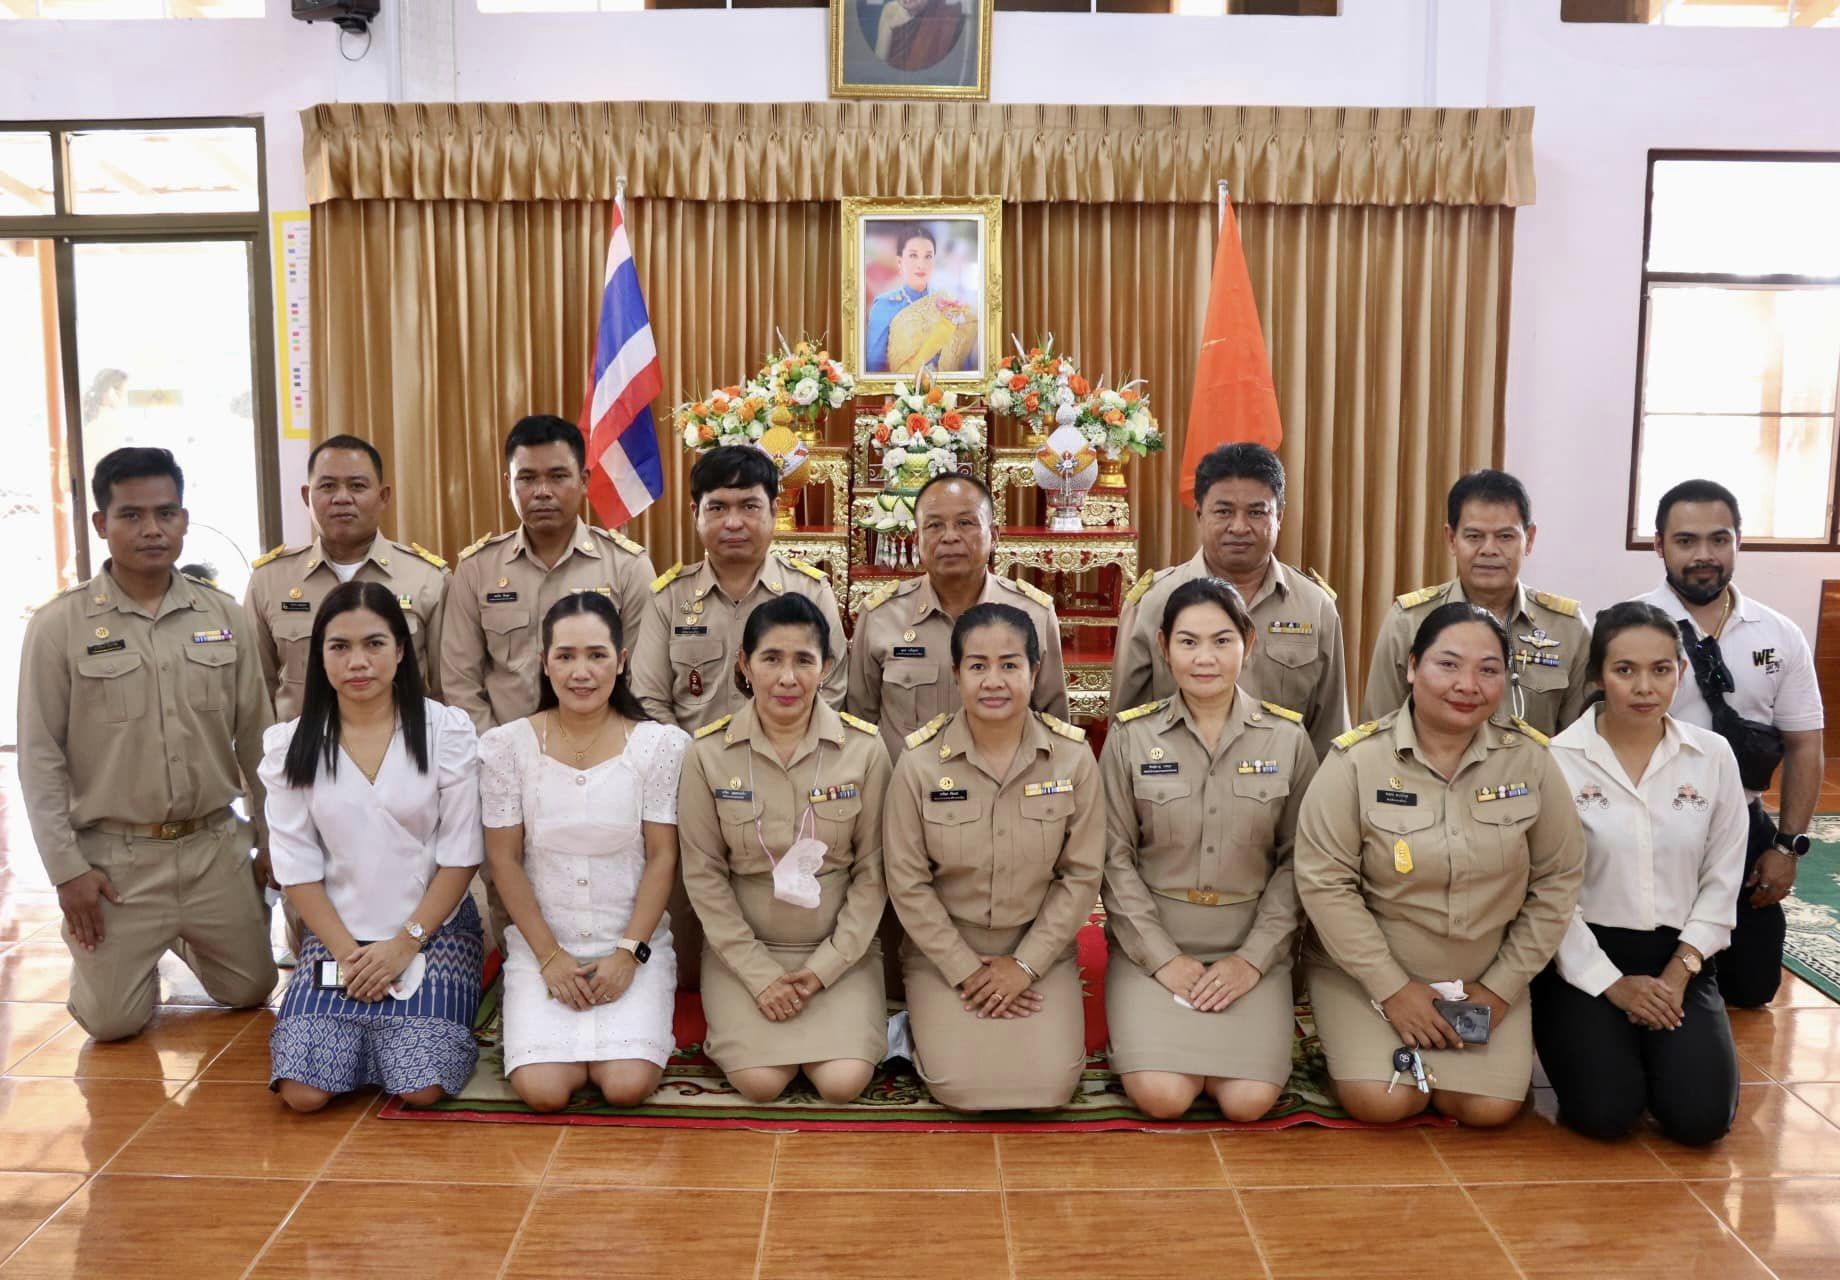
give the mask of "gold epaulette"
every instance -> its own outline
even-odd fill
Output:
[[[888,600],[896,593],[906,580],[895,580],[878,589],[867,598],[862,607],[862,612],[865,614],[875,609]]]
[[[1085,742],[1086,734],[1083,729],[1063,721],[1048,713],[1037,711],[1037,717],[1055,734],[1077,742]]]
[[[458,560],[463,561],[477,553],[494,535],[488,533],[466,547],[459,553]]]
[[[676,563],[653,580],[650,590],[654,593],[661,592],[674,581],[683,572],[683,565],[681,561]]]
[[[628,537],[618,530],[607,529],[596,526],[591,526],[595,532],[607,538],[623,550],[631,554],[641,555],[645,553],[645,549],[643,545]]]
[[[1156,576],[1156,570],[1149,570],[1144,572],[1132,587],[1125,593],[1124,600],[1125,604],[1136,604],[1147,591],[1154,581]]]
[[[1307,576],[1327,594],[1332,602],[1337,599],[1337,593],[1322,576],[1313,567],[1306,570]]]
[[[1535,602],[1543,607],[1566,616],[1577,617],[1580,611],[1580,603],[1576,600],[1542,591],[1534,591],[1529,594]]]
[[[1549,737],[1518,716],[1513,716],[1510,721],[1516,729],[1525,736],[1543,746],[1547,746],[1551,743]]]
[[[1042,589],[1027,581],[999,578],[1009,586],[1019,591],[1035,603],[1045,608],[1053,609],[1055,604],[1054,598]]]
[[[694,734],[694,738],[699,740],[725,728],[734,719],[731,713],[697,729]]]
[[[919,746],[938,734],[950,718],[949,714],[942,713],[918,729],[907,735],[903,744],[910,749]]]
[[[180,575],[191,581],[221,591],[223,590],[215,579],[195,574],[184,573]]]
[[[1169,699],[1165,698],[1138,705],[1117,713],[1115,718],[1121,723],[1127,723],[1165,708],[1169,704]]]
[[[259,569],[272,562],[282,555],[287,553],[290,549],[285,544],[280,544],[255,558],[250,565],[252,571]]]
[[[839,712],[839,719],[846,725],[871,736],[875,736],[879,734],[878,726],[846,712]]]
[[[821,581],[829,581],[829,575],[824,571],[797,557],[791,556],[783,556],[782,558],[787,566],[811,578]]]
[[[1335,749],[1344,751],[1377,732],[1380,726],[1378,721],[1367,721],[1333,739],[1332,744]]]
[[[1304,720],[1302,713],[1269,701],[1261,701],[1261,705],[1265,710],[1298,724],[1302,724]]]
[[[409,551],[439,570],[446,570],[447,562],[441,557],[416,542],[407,543]]]
[[[1396,604],[1403,609],[1412,609],[1437,598],[1446,591],[1447,583],[1428,586],[1396,597]]]

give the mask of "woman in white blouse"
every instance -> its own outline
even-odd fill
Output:
[[[1571,788],[1587,834],[1587,872],[1579,903],[1554,963],[1534,983],[1531,1002],[1535,1043],[1567,1125],[1605,1140],[1625,1136],[1648,1110],[1666,1136],[1685,1144],[1710,1144],[1729,1131],[1739,1097],[1736,1058],[1725,1007],[1713,973],[1713,956],[1729,943],[1748,835],[1746,801],[1734,756],[1723,738],[1667,714],[1686,665],[1680,635],[1669,615],[1644,602],[1625,602],[1597,614],[1586,673],[1603,691],[1603,701],[1552,741],[1552,750]]]
[[[480,998],[483,929],[467,890],[481,860],[476,733],[466,713],[425,699],[407,622],[392,592],[380,584],[355,581],[338,586],[322,600],[311,638],[300,718],[268,729],[262,767],[274,875],[307,928],[298,962],[271,1036],[271,1086],[296,1111],[316,1111],[338,1094],[374,1084],[414,1105],[428,1105],[461,1089],[478,1059],[471,1028]]]
[[[676,796],[688,734],[650,720],[631,691],[618,611],[607,598],[591,590],[559,598],[543,619],[539,709],[530,717],[488,731],[480,741],[486,852],[496,888],[513,922],[505,936],[504,1061],[510,1084],[536,1111],[558,1111],[588,1082],[613,1106],[636,1106],[652,1093],[672,1052],[676,967],[667,909],[677,863]]]

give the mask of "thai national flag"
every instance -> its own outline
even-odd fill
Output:
[[[610,238],[588,390],[579,425],[586,440],[589,501],[607,527],[614,528],[626,523],[662,496],[664,487],[660,452],[649,403],[662,392],[662,380],[655,344],[618,201],[613,206]]]

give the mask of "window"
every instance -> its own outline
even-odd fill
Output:
[[[58,20],[180,19],[260,18],[264,16],[264,0],[0,0],[0,20],[41,18]]]
[[[1585,23],[1613,23],[1708,27],[1761,27],[1766,28],[1840,26],[1840,0],[1562,0],[1561,15],[1563,21]]]
[[[1834,516],[1837,467],[1836,402],[1840,373],[1840,156],[1656,152],[1650,153],[1629,546],[1639,548],[1652,540],[1654,505],[1665,490],[1682,479],[1710,475],[1730,487],[1741,501],[1746,543],[1810,548],[1838,546]]]

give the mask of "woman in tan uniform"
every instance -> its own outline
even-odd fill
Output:
[[[685,885],[704,931],[701,998],[708,1024],[705,1049],[736,1089],[755,1103],[776,1099],[802,1069],[826,1101],[847,1102],[862,1092],[887,1048],[882,955],[875,936],[885,904],[880,816],[891,767],[875,726],[836,711],[815,696],[834,660],[830,628],[816,604],[788,593],[757,607],[745,625],[734,677],[751,702],[700,730],[683,767],[677,828]]]
[[[1359,1120],[1385,1123],[1421,1112],[1428,1103],[1468,1125],[1509,1123],[1521,1108],[1531,1076],[1531,1020],[1524,1008],[1528,984],[1549,963],[1565,933],[1582,883],[1585,839],[1567,785],[1542,736],[1518,720],[1511,729],[1489,721],[1504,692],[1510,647],[1503,627],[1481,607],[1457,601],[1435,609],[1421,624],[1408,657],[1409,698],[1402,709],[1338,737],[1303,805],[1294,853],[1297,886],[1315,933],[1304,958],[1317,1028],[1341,1105]],[[1465,999],[1489,1006],[1488,1043],[1465,1045],[1436,1006],[1431,982],[1461,981]],[[1433,1085],[1427,1096],[1409,1078],[1389,1090],[1393,1052],[1402,1045],[1418,1047]]]
[[[907,934],[900,951],[917,1069],[938,1102],[963,1111],[1055,1107],[1065,1104],[1078,1085],[1085,1060],[1084,1022],[1074,940],[1095,904],[1102,870],[1103,811],[1096,766],[1081,730],[1029,708],[1041,643],[1026,613],[995,602],[975,605],[954,624],[950,650],[964,708],[911,734],[890,789],[883,831],[889,894]]]
[[[1235,685],[1255,633],[1239,593],[1219,578],[1198,578],[1177,587],[1164,606],[1156,644],[1176,679],[1176,695],[1119,713],[1099,761],[1107,813],[1105,892],[1111,953],[1105,988],[1112,1063],[1134,1105],[1157,1119],[1179,1118],[1205,1090],[1232,1121],[1255,1121],[1273,1106],[1290,1074],[1293,1038],[1292,949],[1303,919],[1291,867],[1292,842],[1302,798],[1318,766],[1299,713],[1254,699]]]

